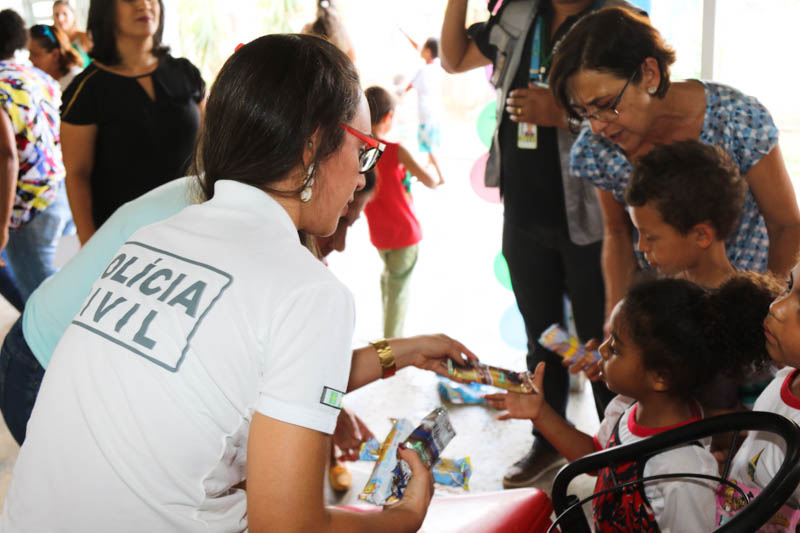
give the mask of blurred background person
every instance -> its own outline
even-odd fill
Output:
[[[433,37],[427,38],[422,47],[406,33],[400,29],[403,34],[420,54],[423,63],[407,86],[405,92],[415,89],[417,93],[418,130],[417,135],[419,151],[427,154],[428,164],[433,166],[442,184],[444,181],[440,167],[434,151],[438,152],[440,148],[441,118],[443,114],[442,85],[443,71],[438,57],[439,53],[439,40]]]
[[[205,92],[205,84],[197,68],[185,58],[172,58],[167,47],[161,45],[164,22],[163,3],[159,0],[141,0],[134,2],[119,0],[91,0],[88,22],[89,29],[94,38],[93,63],[76,78],[63,97],[62,132],[69,198],[80,242],[85,243],[102,223],[121,205],[168,181],[184,175],[197,135]]]
[[[54,25],[66,34],[73,48],[80,56],[82,63],[81,67],[86,67],[91,61],[89,54],[92,45],[88,34],[78,29],[75,13],[71,5],[68,0],[56,0],[53,4],[53,17]]]
[[[335,45],[348,56],[351,60],[355,61],[355,53],[353,44],[339,15],[331,0],[318,0],[317,9],[317,16],[314,21],[305,25],[302,29],[302,33],[308,33],[318,35],[326,38]]]
[[[31,27],[29,31],[30,35],[28,46],[30,60],[34,66],[47,73],[59,83],[62,92],[66,89],[75,76],[83,70],[83,60],[71,45],[66,34],[55,26],[43,25],[39,24]]]

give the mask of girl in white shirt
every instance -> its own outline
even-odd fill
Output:
[[[790,273],[785,292],[774,300],[763,323],[763,329],[766,341],[766,350],[774,363],[782,368],[756,401],[753,411],[767,411],[780,414],[800,424],[800,342],[800,282],[800,265],[796,265]],[[782,439],[769,432],[753,431],[748,434],[732,461],[730,477],[753,498],[773,479],[785,457],[785,446]],[[798,487],[788,501],[762,530],[769,531],[795,531],[800,521],[800,487]],[[745,503],[737,501],[736,494],[729,491],[718,498],[719,522],[724,522],[725,518],[734,514]]]
[[[739,372],[754,362],[764,360],[763,344],[759,341],[760,317],[775,294],[775,286],[763,278],[741,275],[731,279],[718,289],[709,292],[688,280],[664,279],[634,285],[612,312],[610,319],[610,335],[600,347],[602,377],[609,389],[619,395],[609,405],[597,434],[593,436],[579,431],[553,411],[541,394],[499,394],[487,396],[493,406],[506,412],[500,418],[528,418],[569,461],[600,450],[630,443],[702,419],[703,411],[693,396],[719,371]],[[713,529],[716,483],[688,477],[684,479],[654,480],[631,485],[595,498],[592,503],[596,531],[629,531],[656,532],[709,531]],[[645,461],[616,465],[599,471],[595,494],[620,483],[657,475],[675,473],[695,473],[717,476],[717,462],[707,449],[699,445],[686,445],[657,455]],[[544,363],[536,368],[534,383],[543,391]]]

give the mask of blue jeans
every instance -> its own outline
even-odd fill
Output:
[[[72,218],[68,203],[64,181],[58,185],[56,200],[29,222],[20,228],[9,232],[9,239],[6,249],[10,263],[17,281],[17,286],[24,302],[39,285],[43,281],[58,270],[53,266],[59,240]]]
[[[32,352],[24,337],[22,329],[22,317],[20,317],[11,328],[0,349],[0,410],[10,432],[18,444],[22,445],[26,435],[26,429],[41,383],[45,371]]]
[[[21,295],[19,291],[13,271],[9,263],[8,257],[4,249],[0,254],[6,263],[6,266],[0,266],[0,294],[18,311],[22,313],[24,307],[24,303]]]

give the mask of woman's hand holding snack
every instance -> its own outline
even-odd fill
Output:
[[[498,420],[506,420],[514,418],[521,419],[529,419],[534,420],[539,417],[543,404],[545,406],[544,395],[537,393],[527,394],[513,392],[499,393],[483,396],[493,408],[502,412],[497,417]],[[537,366],[533,378],[533,382],[537,390],[543,390],[543,381],[545,369],[545,362],[540,362]]]
[[[422,369],[429,370],[448,378],[447,359],[452,359],[457,366],[468,366],[471,360],[477,361],[478,359],[476,355],[459,342],[444,334],[432,334],[405,338],[391,339],[391,344],[396,356],[398,368],[412,365]]]
[[[387,508],[391,511],[405,514],[409,516],[408,520],[415,524],[412,530],[418,530],[421,526],[434,492],[434,480],[432,472],[424,464],[416,451],[401,446],[398,450],[398,457],[408,463],[412,473],[411,477],[399,502]]]

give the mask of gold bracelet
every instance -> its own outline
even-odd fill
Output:
[[[387,378],[393,376],[397,370],[395,357],[389,343],[384,338],[376,341],[371,341],[370,343],[376,350],[383,373],[382,377]]]

